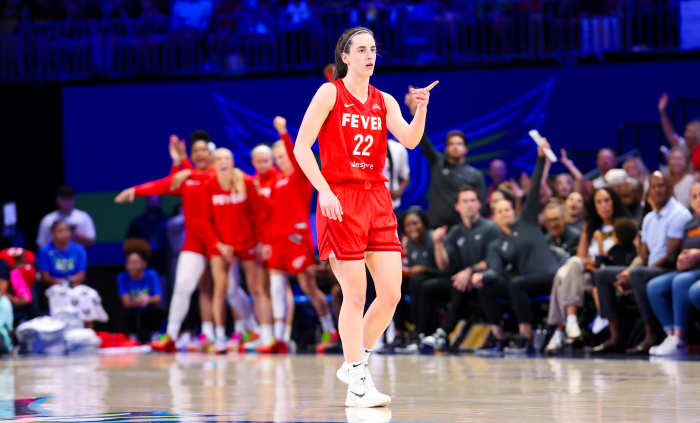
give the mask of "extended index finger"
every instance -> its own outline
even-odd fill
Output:
[[[429,91],[436,86],[439,82],[437,79],[436,81],[435,81],[429,85],[430,86],[425,87],[425,90]]]

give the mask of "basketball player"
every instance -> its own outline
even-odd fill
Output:
[[[254,352],[259,345],[273,345],[275,341],[273,336],[272,319],[272,308],[269,289],[269,275],[266,266],[267,262],[263,256],[264,232],[268,225],[273,206],[270,200],[272,190],[281,173],[273,164],[272,150],[268,145],[260,144],[253,149],[251,153],[252,164],[256,171],[253,180],[256,190],[257,199],[253,202],[254,208],[253,213],[255,221],[257,247],[255,264],[257,268],[257,279],[252,279],[246,275],[246,281],[252,297],[256,315],[260,324],[260,336],[249,339],[243,338],[239,350],[241,352]]]
[[[153,342],[151,346],[156,351],[176,352],[175,342],[190,305],[190,298],[205,271],[208,258],[212,255],[211,244],[204,236],[201,229],[204,225],[203,207],[206,193],[202,179],[189,178],[193,173],[213,176],[211,165],[211,153],[209,149],[210,137],[206,131],[198,130],[189,135],[193,165],[188,159],[177,158],[171,148],[171,155],[174,161],[171,173],[168,177],[126,189],[115,198],[116,203],[133,202],[135,196],[166,195],[164,194],[181,195],[183,211],[185,218],[185,240],[178,258],[174,290],[169,309],[168,323],[166,334],[161,340]],[[214,337],[213,323],[203,316],[202,328],[205,335],[213,341]],[[181,163],[185,170],[179,170]]]
[[[257,351],[263,353],[277,352],[282,353],[286,352],[288,347],[284,324],[284,319],[288,317],[285,307],[285,297],[289,286],[287,275],[292,274],[296,275],[303,292],[308,296],[321,321],[323,333],[321,342],[317,347],[317,352],[324,352],[326,348],[338,344],[339,338],[325,297],[318,287],[310,267],[315,265],[314,248],[310,230],[310,207],[312,187],[298,165],[293,155],[293,144],[284,118],[276,116],[273,123],[281,138],[273,147],[275,162],[284,175],[278,179],[272,192],[271,199],[275,206],[269,220],[268,236],[270,255],[268,266],[270,270],[270,287],[275,325],[275,335],[277,339],[275,345],[259,346]]]
[[[317,229],[321,260],[328,260],[343,292],[343,301],[339,317],[339,328],[346,361],[336,374],[349,385],[345,405],[351,407],[371,407],[387,405],[392,399],[377,390],[370,376],[367,363],[372,347],[389,324],[401,295],[402,262],[401,247],[397,234],[397,222],[383,172],[386,158],[388,129],[403,146],[413,149],[417,146],[423,134],[429,100],[429,92],[438,82],[434,82],[426,88],[410,90],[418,105],[413,119],[410,124],[403,119],[398,103],[391,95],[382,92],[368,84],[376,62],[376,46],[372,31],[362,26],[345,31],[336,44],[334,80],[321,86],[311,101],[301,124],[294,152],[302,170],[319,193]],[[365,263],[372,274],[377,296],[363,317],[366,287]],[[318,135],[322,172],[319,168],[311,149]]]
[[[215,351],[219,354],[226,353],[228,349],[225,331],[226,316],[225,304],[229,279],[229,267],[240,260],[247,276],[252,279],[257,278],[257,269],[254,263],[256,244],[255,229],[253,225],[251,201],[255,200],[255,189],[252,178],[234,166],[234,160],[231,151],[225,148],[218,148],[214,156],[214,166],[216,170],[216,176],[206,181],[206,203],[204,211],[206,226],[201,229],[210,241],[212,254],[210,260],[214,283],[213,310],[215,325]],[[230,282],[238,285],[236,280]],[[234,289],[241,288],[237,285]]]

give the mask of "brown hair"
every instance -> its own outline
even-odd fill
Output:
[[[123,249],[124,254],[127,258],[130,254],[134,253],[138,254],[144,261],[148,261],[151,255],[151,249],[149,243],[145,240],[141,238],[129,238],[124,242]]]
[[[460,137],[463,141],[466,147],[467,145],[467,138],[464,132],[460,130],[453,130],[449,131],[445,139],[446,141],[452,137],[455,136]]]
[[[621,246],[634,246],[634,241],[638,233],[638,225],[636,221],[631,218],[624,217],[615,219],[614,224],[614,232]]]
[[[367,33],[374,37],[373,33],[369,28],[357,26],[346,30],[343,33],[336,44],[334,55],[335,63],[335,67],[332,80],[334,80],[346,77],[348,69],[347,64],[344,63],[342,59],[342,53],[349,54],[352,38],[361,33]]]

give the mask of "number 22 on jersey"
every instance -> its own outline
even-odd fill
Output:
[[[369,150],[374,142],[372,135],[363,136],[362,134],[357,134],[354,138],[355,143],[356,143],[355,147],[353,151],[353,155],[358,156],[370,156]],[[365,145],[364,148],[360,150],[364,142]]]

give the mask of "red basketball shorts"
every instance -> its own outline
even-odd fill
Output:
[[[244,246],[233,245],[234,251],[234,255],[238,260],[243,261],[256,260],[256,243],[254,242],[252,243],[248,243]],[[213,256],[222,256],[218,249],[214,248],[211,253],[210,257]]]
[[[378,182],[365,182],[334,185],[330,186],[333,192],[337,197],[343,210],[342,221],[331,220],[323,215],[317,205],[317,233],[321,261],[326,261],[332,252],[338,260],[359,260],[364,259],[366,251],[402,251],[397,232],[397,219],[393,212],[393,207],[390,194],[384,183]]]
[[[192,235],[186,231],[184,241],[181,250],[186,251],[193,252],[205,256],[208,260],[213,255],[218,254],[218,251],[211,248],[207,241],[202,236]]]
[[[310,266],[316,264],[313,244],[310,233],[304,234],[292,234],[280,237],[270,243],[271,250],[271,254],[266,266],[269,269],[282,271],[291,274],[297,274],[302,273]]]

